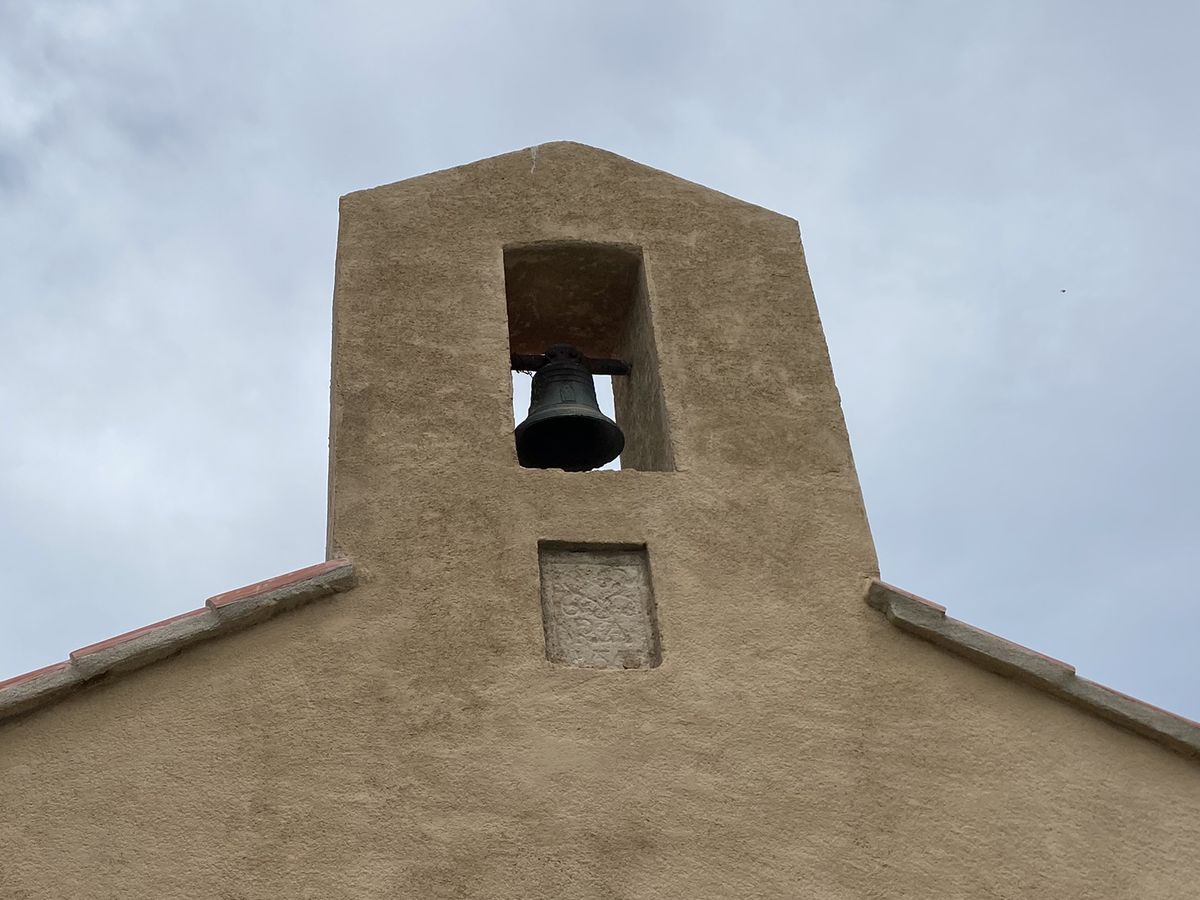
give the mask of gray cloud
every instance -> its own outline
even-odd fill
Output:
[[[1200,15],[1188,2],[1137,10],[1121,3],[687,4],[450,3],[424,9],[401,3],[75,3],[0,6],[0,302],[7,339],[0,365],[0,561],[7,575],[0,603],[0,678],[62,657],[69,649],[196,605],[207,594],[316,561],[323,552],[329,313],[338,194],[552,139],[584,140],[795,216],[800,220],[886,578],[947,604],[955,615],[1075,663],[1085,675],[1199,718],[1200,680],[1193,653],[1200,615],[1186,578],[1197,553],[1196,396],[1192,341],[1200,323],[1194,292],[1200,185],[1192,88],[1200,74],[1191,43]]]

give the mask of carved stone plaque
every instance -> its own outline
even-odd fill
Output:
[[[542,544],[539,548],[542,605],[547,657],[552,661],[578,667],[635,669],[657,666],[661,660],[660,643],[645,547],[632,549]]]

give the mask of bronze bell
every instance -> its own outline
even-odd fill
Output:
[[[593,379],[581,353],[572,346],[560,344],[551,347],[533,374],[529,414],[514,432],[520,465],[530,468],[556,468],[568,471],[585,471],[597,468],[618,457],[624,446],[624,436],[619,426],[599,410]]]

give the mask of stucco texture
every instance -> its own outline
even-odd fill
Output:
[[[335,296],[330,553],[355,560],[360,586],[0,726],[0,898],[794,898],[1194,898],[1200,878],[1200,764],[891,628],[863,599],[876,559],[795,221],[600,151],[573,144],[551,144],[343,198]],[[566,473],[518,468],[513,443],[502,249],[507,243],[583,239],[641,246],[675,471]],[[624,671],[571,668],[545,660],[537,541],[646,544],[662,642],[661,666]]]

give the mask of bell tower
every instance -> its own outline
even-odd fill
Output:
[[[645,541],[670,510],[723,515],[730,504],[771,527],[794,555],[824,540],[788,540],[787,532],[821,525],[840,547],[855,546],[854,577],[873,574],[875,564],[838,398],[794,220],[591,147],[560,141],[343,197],[335,289],[329,533],[330,553],[347,553],[369,566],[404,557],[436,535],[445,554],[482,539],[494,546],[528,525],[533,537]],[[541,471],[519,464],[508,370],[539,367],[554,344],[576,347],[592,373],[611,374],[623,444],[621,473]],[[688,514],[662,534],[664,551],[698,523]],[[711,537],[730,542],[735,522],[713,520]]]
[[[548,547],[639,548],[660,608],[664,660],[707,642],[698,624],[723,629],[798,627],[824,605],[861,615],[862,580],[877,567],[796,221],[592,147],[567,142],[548,144],[349,195],[342,202],[335,289],[329,534],[330,554],[351,556],[365,572],[411,585],[416,600],[395,607],[392,615],[421,617],[457,636],[453,646],[430,645],[433,655],[464,665],[482,644],[517,667],[543,663],[548,622],[538,623],[539,547]],[[575,347],[592,371],[613,374],[617,424],[623,433],[622,471],[563,471],[568,465],[520,458],[521,433],[544,422],[513,422],[510,368],[538,368],[553,345]],[[613,436],[600,427],[582,434],[583,449],[604,454]]]
[[[589,857],[587,865],[608,868],[595,829],[649,828],[657,841],[671,841],[672,821],[723,815],[727,805],[770,796],[776,811],[761,822],[739,823],[745,841],[776,816],[800,815],[794,786],[806,776],[791,749],[832,713],[818,688],[829,671],[868,664],[869,642],[843,636],[872,614],[861,598],[876,561],[796,221],[598,149],[566,142],[543,145],[349,195],[342,199],[335,286],[329,532],[330,554],[353,558],[360,576],[354,614],[371,622],[365,667],[396,672],[383,690],[398,720],[427,724],[396,739],[396,751],[423,786],[409,812],[416,820],[506,809],[508,836],[479,837],[478,853],[504,853],[507,842],[557,846],[553,858]],[[514,428],[511,373],[556,345],[570,345],[592,368],[613,373],[617,424],[625,436],[621,471],[570,471],[521,465]],[[732,859],[742,841],[725,838],[711,852]],[[626,835],[615,852],[638,857],[638,837]],[[694,853],[695,830],[679,832],[680,853]]]

